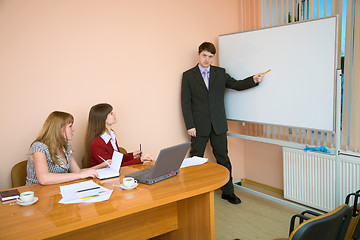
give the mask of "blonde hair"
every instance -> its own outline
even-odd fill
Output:
[[[63,133],[63,128],[67,124],[71,124],[75,121],[72,115],[65,112],[55,111],[50,113],[45,122],[38,136],[32,144],[37,141],[44,143],[48,147],[51,159],[54,164],[60,164],[60,160],[56,157],[57,155],[57,149],[60,148],[60,150],[65,149],[66,153],[70,151],[70,147],[68,143],[67,139],[64,138]]]
[[[110,104],[104,103],[99,103],[101,104],[94,105],[90,110],[88,118],[88,123],[86,135],[85,140],[85,154],[82,160],[82,163],[83,167],[90,167],[91,163],[90,162],[90,145],[93,140],[97,137],[98,137],[103,133],[104,133],[106,129],[106,125],[105,123],[108,115],[113,109],[113,108]]]

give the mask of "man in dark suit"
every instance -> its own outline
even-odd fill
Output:
[[[204,42],[199,46],[198,53],[199,62],[195,67],[190,69],[183,73],[181,92],[181,102],[183,115],[188,134],[191,136],[191,145],[190,156],[196,156],[203,157],[206,145],[209,139],[213,149],[213,153],[218,163],[226,167],[230,173],[230,179],[222,188],[222,198],[227,200],[233,204],[238,204],[242,201],[234,194],[234,187],[232,181],[232,168],[230,160],[228,156],[227,137],[227,122],[225,112],[224,100],[225,88],[229,88],[237,90],[244,90],[256,86],[261,82],[263,74],[258,74],[239,81],[234,79],[225,72],[225,69],[211,65],[216,52],[216,48],[212,43]]]

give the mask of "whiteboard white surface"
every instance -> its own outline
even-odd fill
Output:
[[[337,29],[337,17],[332,17],[251,31],[219,36],[219,63],[234,79],[243,79],[249,76],[271,69],[269,73],[265,74],[263,80],[259,86],[243,91],[227,90],[225,97],[225,103],[227,118],[233,120],[321,130],[328,131],[334,131],[335,102],[335,93]]]

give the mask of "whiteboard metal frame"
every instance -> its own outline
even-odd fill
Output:
[[[336,99],[336,113],[335,120],[336,124],[335,131],[334,137],[335,135],[335,203],[336,207],[341,205],[340,204],[340,166],[340,159],[339,154],[340,156],[341,138],[341,86],[341,69],[337,69],[336,80],[336,92],[337,90]]]

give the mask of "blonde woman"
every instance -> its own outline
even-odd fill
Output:
[[[96,169],[107,167],[107,164],[104,162],[96,167],[84,169],[80,169],[73,156],[71,146],[69,142],[73,137],[75,129],[73,127],[74,119],[72,115],[68,113],[57,111],[53,111],[47,118],[37,138],[31,145],[28,157],[26,185],[40,183],[38,184],[45,185],[56,184],[90,177],[93,178],[97,176]]]

